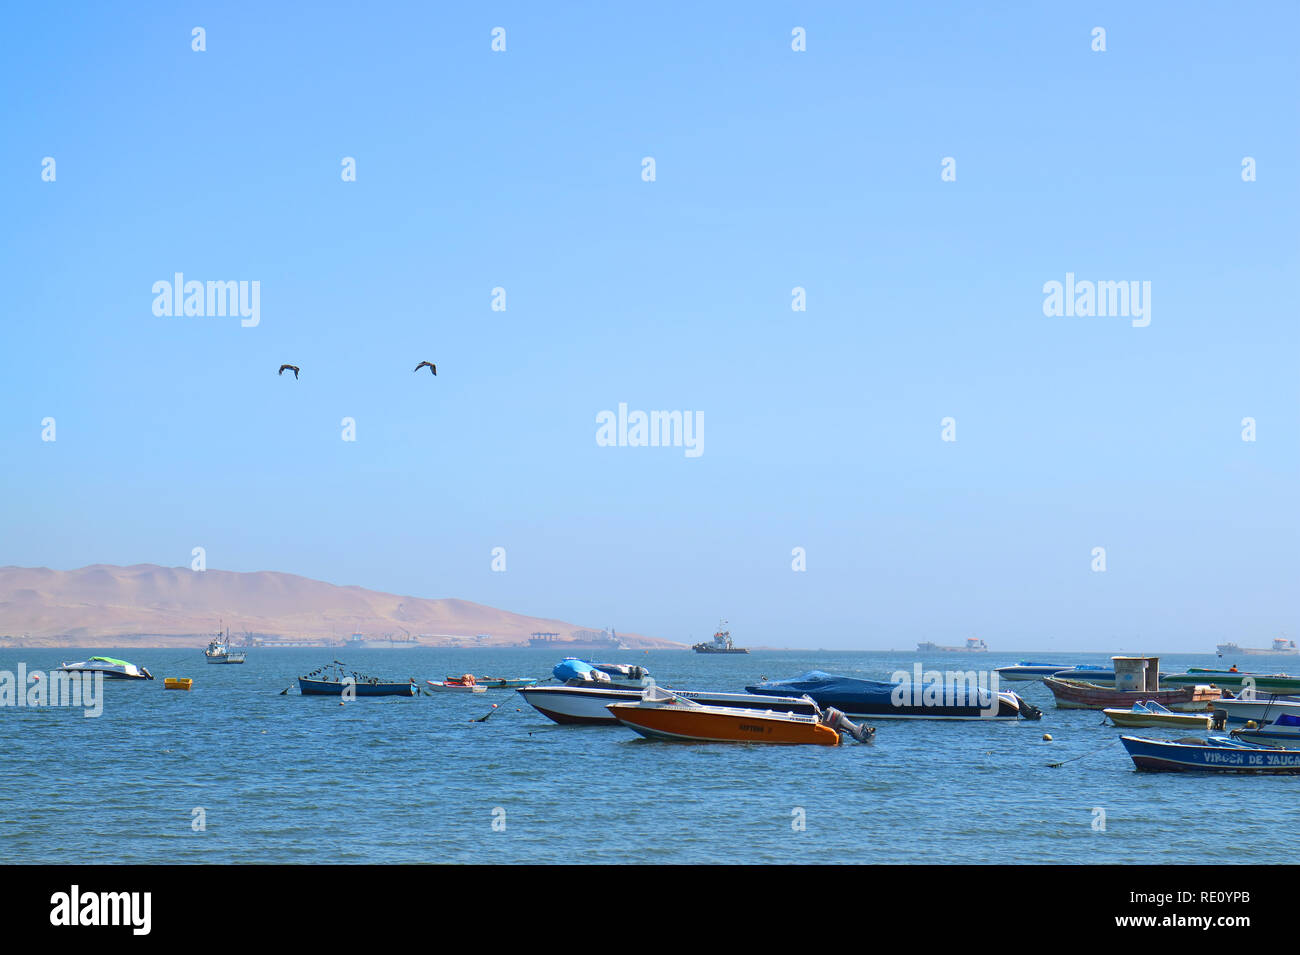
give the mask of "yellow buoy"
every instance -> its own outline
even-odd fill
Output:
[[[1043,734],[1042,740],[1047,741],[1052,741],[1053,737],[1049,734]]]

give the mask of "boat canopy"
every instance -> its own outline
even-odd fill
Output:
[[[97,656],[89,658],[91,659],[87,662],[102,662],[119,666],[131,666],[132,664],[122,660],[113,658]]]

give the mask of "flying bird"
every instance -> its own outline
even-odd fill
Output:
[[[426,366],[430,368],[432,375],[436,376],[436,365],[427,361],[422,361],[413,371],[417,372],[422,368]]]
[[[289,364],[282,364],[279,369],[278,374],[281,376],[286,369],[292,370],[296,379],[297,379],[300,371],[299,367]]]

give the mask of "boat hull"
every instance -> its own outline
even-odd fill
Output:
[[[1221,695],[1221,690],[1200,685],[1169,690],[1145,691],[1123,691],[1094,684],[1048,677],[1043,682],[1054,694],[1057,708],[1103,710],[1109,708],[1130,710],[1134,703],[1153,701],[1171,710],[1186,712],[1210,711]]]
[[[1300,715],[1300,700],[1221,700],[1215,703],[1215,709],[1227,713],[1227,723],[1233,724],[1254,721],[1262,725],[1277,720],[1280,715],[1285,714]]]
[[[357,697],[388,696],[415,696],[418,692],[416,685],[411,683],[371,683],[359,682],[346,684],[335,681],[311,680],[299,677],[298,681],[301,695],[342,696],[345,688],[350,688]]]
[[[1122,736],[1120,739],[1138,771],[1271,775],[1300,775],[1300,750],[1286,750],[1263,746],[1221,746]]]
[[[1294,677],[1284,674],[1267,674],[1235,673],[1205,670],[1161,676],[1161,683],[1170,686],[1187,686],[1196,684],[1211,685],[1236,691],[1249,687],[1257,694],[1274,695],[1288,695],[1300,693],[1300,677]]]
[[[1131,710],[1107,708],[1103,711],[1116,727],[1137,728],[1166,727],[1192,729],[1210,729],[1213,717],[1208,713],[1136,713]]]
[[[560,686],[543,686],[517,689],[518,693],[539,712],[556,723],[587,725],[617,725],[618,721],[606,707],[612,703],[636,702],[642,699],[642,689],[625,689]],[[813,715],[816,709],[806,701],[748,694],[711,693],[703,691],[682,691],[678,694],[703,705],[721,706],[759,710],[777,709],[783,712],[793,712],[802,715]]]
[[[614,703],[607,707],[619,722],[647,738],[681,741],[751,743],[782,745],[840,745],[840,736],[836,731],[813,718],[799,719],[765,714],[759,711],[677,706],[645,706],[639,703]]]
[[[1015,694],[1007,691],[998,692],[995,709],[988,691],[954,685],[937,689],[936,698],[927,702],[927,690],[918,687],[826,675],[822,678],[813,673],[792,681],[771,681],[746,687],[749,693],[791,696],[806,694],[820,707],[838,709],[852,720],[1014,720],[1024,716],[1037,719],[1040,714]]]

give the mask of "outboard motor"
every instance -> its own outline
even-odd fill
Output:
[[[1029,703],[1017,694],[1016,697],[1019,707],[1019,713],[1022,718],[1028,720],[1041,720],[1043,715],[1042,710],[1033,704]]]
[[[874,737],[875,727],[855,724],[847,718],[843,712],[833,707],[828,707],[823,714],[823,720],[826,725],[838,732],[846,734],[862,744],[868,742]]]

